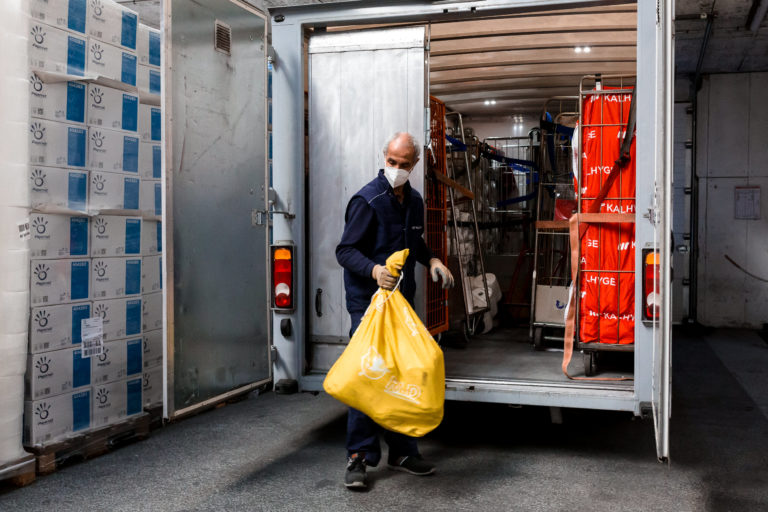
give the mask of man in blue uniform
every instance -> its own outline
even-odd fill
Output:
[[[440,260],[433,257],[422,236],[424,231],[424,209],[422,197],[408,182],[410,172],[419,160],[420,148],[414,137],[407,133],[396,133],[384,147],[385,169],[379,171],[378,176],[366,185],[351,198],[346,210],[344,234],[336,250],[337,261],[343,267],[347,309],[351,318],[350,337],[359,325],[373,295],[379,287],[390,290],[396,286],[397,279],[389,273],[384,265],[387,257],[397,251],[408,248],[409,256],[403,268],[400,290],[412,306],[416,288],[414,273],[416,261],[428,267],[434,282],[440,277],[444,288],[453,287],[453,276]],[[378,434],[380,429],[389,447],[388,468],[417,475],[428,475],[434,473],[434,466],[420,457],[415,438],[381,429],[367,416],[351,407],[348,414],[347,441],[348,462],[345,474],[345,485],[350,488],[363,488],[367,487],[366,466],[375,466],[380,462],[381,454]]]

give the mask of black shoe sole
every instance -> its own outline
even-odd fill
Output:
[[[426,472],[416,472],[407,468],[403,466],[393,465],[388,464],[388,469],[396,471],[404,472],[412,475],[421,476],[426,476],[431,475],[435,473],[435,468],[432,468]]]

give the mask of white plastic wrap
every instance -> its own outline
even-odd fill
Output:
[[[16,461],[25,455],[22,446],[22,422],[28,329],[27,323],[29,307],[28,279],[29,263],[28,241],[20,236],[19,224],[28,219],[29,193],[25,167],[29,160],[28,137],[28,104],[27,39],[29,17],[27,0],[3,0],[0,4],[0,67],[3,71],[0,81],[0,175],[3,185],[0,195],[0,362],[0,457],[0,466]]]

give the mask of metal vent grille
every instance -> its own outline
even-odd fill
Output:
[[[215,22],[215,39],[214,44],[217,51],[224,53],[227,55],[231,55],[231,27],[217,19]]]

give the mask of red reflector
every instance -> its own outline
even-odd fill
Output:
[[[293,283],[292,274],[292,248],[273,248],[273,305],[277,308],[288,309],[293,307],[292,298],[292,287]]]
[[[660,276],[659,253],[649,250],[644,252],[643,267],[643,315],[646,320],[653,320],[658,319],[660,315],[661,297],[659,288],[660,280]]]

